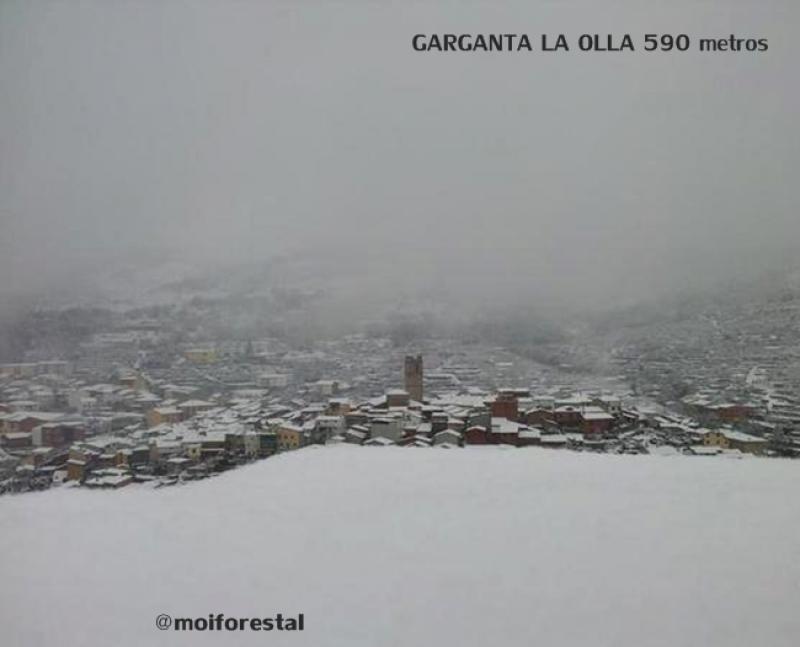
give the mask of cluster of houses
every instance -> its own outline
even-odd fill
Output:
[[[782,456],[800,456],[800,348],[797,343],[797,319],[800,312],[800,300],[783,296],[779,299],[764,298],[756,304],[735,300],[710,303],[690,316],[664,320],[622,337],[617,336],[608,352],[609,363],[626,381],[636,394],[661,403],[692,418],[702,427],[727,429],[733,445],[737,443],[736,434],[744,433],[757,438],[778,438],[771,445]],[[712,443],[727,443],[715,434]]]
[[[596,391],[575,392],[564,389],[500,388],[490,392],[477,387],[452,389],[438,380],[426,381],[420,357],[406,357],[403,388],[390,388],[377,397],[359,398],[342,394],[337,380],[316,380],[304,387],[304,398],[284,391],[289,381],[285,373],[263,372],[261,388],[237,388],[202,395],[192,386],[154,381],[135,369],[119,371],[111,383],[87,383],[72,379],[63,364],[0,366],[5,378],[0,384],[0,489],[18,491],[67,482],[92,487],[119,487],[135,482],[171,483],[205,477],[240,464],[310,445],[341,443],[383,447],[387,446],[452,448],[479,445],[531,446],[626,453],[647,453],[658,447],[698,455],[725,453],[767,454],[773,427],[757,418],[755,406],[715,401],[701,394],[687,397],[681,414],[635,403],[628,395]],[[208,361],[199,354],[191,361]]]
[[[410,400],[408,392],[398,390],[353,408],[334,419],[340,430],[327,441],[380,446],[392,445],[421,447],[434,446],[452,447],[478,445],[532,446],[643,453],[655,445],[665,445],[687,453],[703,455],[731,450],[742,453],[763,454],[768,448],[768,439],[726,427],[705,428],[689,417],[658,413],[642,408],[624,408],[622,397],[606,394],[534,395],[527,389],[502,389],[492,394],[470,394],[446,393],[423,403]],[[295,445],[310,437],[297,427],[293,441]]]

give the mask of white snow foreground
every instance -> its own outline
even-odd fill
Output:
[[[499,451],[489,448],[446,451],[341,446],[294,451],[187,487],[153,490],[132,487],[113,492],[59,490],[0,499],[1,592],[0,619],[3,645],[132,646],[159,645],[424,646],[708,646],[797,645],[800,634],[800,465],[790,461],[592,455],[534,450]],[[158,630],[155,623],[157,614],[195,618],[220,613],[237,617],[271,617],[277,613],[305,615],[304,632]]]

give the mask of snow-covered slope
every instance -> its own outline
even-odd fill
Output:
[[[774,460],[727,460],[715,458],[598,456],[540,450],[430,450],[335,447],[299,450],[193,485],[155,491],[131,487],[119,492],[55,491],[0,499],[0,623],[3,645],[141,646],[146,645],[428,645],[604,645],[645,647],[652,645],[795,645],[800,635],[800,497],[799,464]],[[154,620],[159,613],[196,617],[210,614],[265,617],[278,613],[305,613],[304,633],[158,631]]]

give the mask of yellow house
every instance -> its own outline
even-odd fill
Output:
[[[713,446],[720,447],[724,449],[729,449],[729,443],[728,439],[723,431],[715,430],[708,430],[703,437],[703,444],[707,446]]]
[[[301,428],[290,424],[284,424],[279,427],[277,431],[277,435],[278,451],[284,451],[296,449],[302,446],[303,433]]]
[[[738,450],[744,453],[759,454],[763,452],[768,446],[768,442],[766,439],[741,432],[727,429],[721,430],[712,430],[705,433],[704,440],[704,445],[711,446],[716,446],[725,449],[731,449]]]

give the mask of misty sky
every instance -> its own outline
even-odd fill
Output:
[[[410,286],[435,285],[480,296],[495,288],[529,298],[597,299],[649,294],[685,281],[756,270],[796,252],[800,238],[798,166],[797,2],[595,2],[453,3],[281,2],[4,2],[0,3],[0,266],[4,290],[34,290],[89,273],[103,273],[122,259],[146,265],[165,259],[185,259],[205,264],[266,259],[278,252],[358,259],[365,272]],[[427,54],[411,50],[414,33],[455,32],[566,33],[574,42],[581,33],[631,33],[638,43],[645,32],[686,33],[694,38],[731,35],[769,39],[768,53],[609,53]]]

